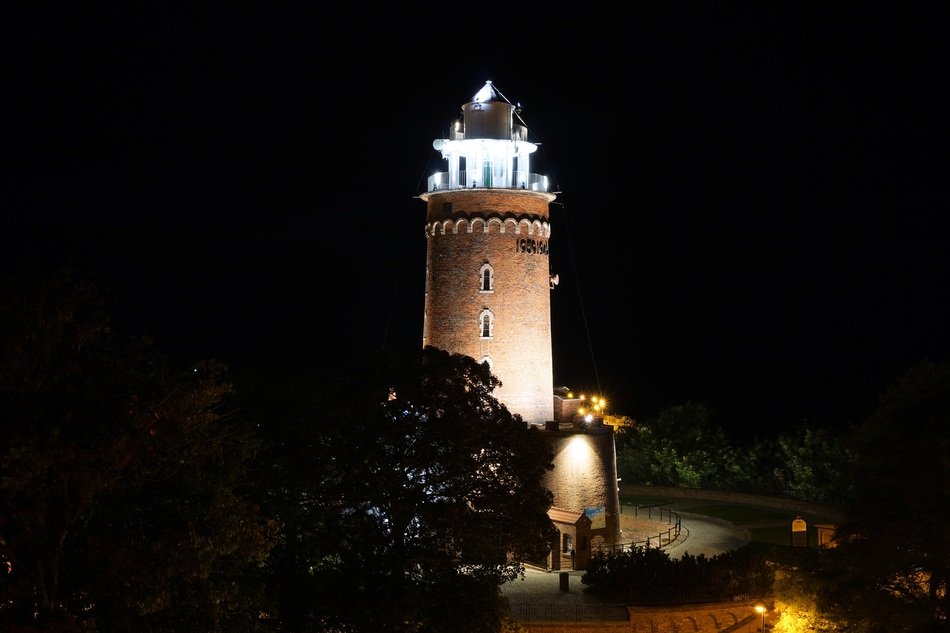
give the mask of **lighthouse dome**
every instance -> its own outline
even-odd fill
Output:
[[[497,91],[489,79],[470,102],[462,106],[464,133],[466,139],[497,139],[512,140],[513,115],[516,108]]]

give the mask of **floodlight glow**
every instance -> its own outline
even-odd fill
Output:
[[[572,471],[579,473],[587,472],[593,467],[594,457],[589,444],[581,437],[571,439],[566,446],[568,463]]]

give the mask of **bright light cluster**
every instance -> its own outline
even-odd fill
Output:
[[[583,394],[579,396],[582,402],[589,402],[586,406],[582,404],[582,406],[578,408],[577,413],[582,416],[590,416],[591,418],[605,415],[607,410],[607,403],[606,399],[600,396],[593,396],[589,398]]]

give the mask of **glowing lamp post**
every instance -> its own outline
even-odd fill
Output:
[[[761,626],[760,630],[764,632],[766,607],[763,603],[757,603],[754,607],[755,611],[761,614]]]

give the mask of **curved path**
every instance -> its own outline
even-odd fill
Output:
[[[508,598],[516,614],[527,605],[556,604],[558,608],[602,608],[606,605],[597,597],[586,594],[581,579],[584,571],[568,571],[568,591],[561,590],[559,572],[550,572],[528,568],[524,580],[511,581],[502,587],[502,595]],[[721,553],[738,549],[750,540],[749,531],[726,521],[696,514],[680,512],[675,506],[683,506],[683,500],[669,506],[681,515],[681,534],[673,543],[663,548],[675,559],[686,553],[696,556],[702,554],[709,558]],[[626,610],[617,613],[626,619]]]
[[[725,552],[738,549],[750,541],[750,535],[748,530],[737,526],[727,521],[706,516],[687,513],[677,511],[681,518],[681,534],[673,543],[665,548],[672,558],[678,558],[687,553],[694,556],[702,554],[709,558]]]

